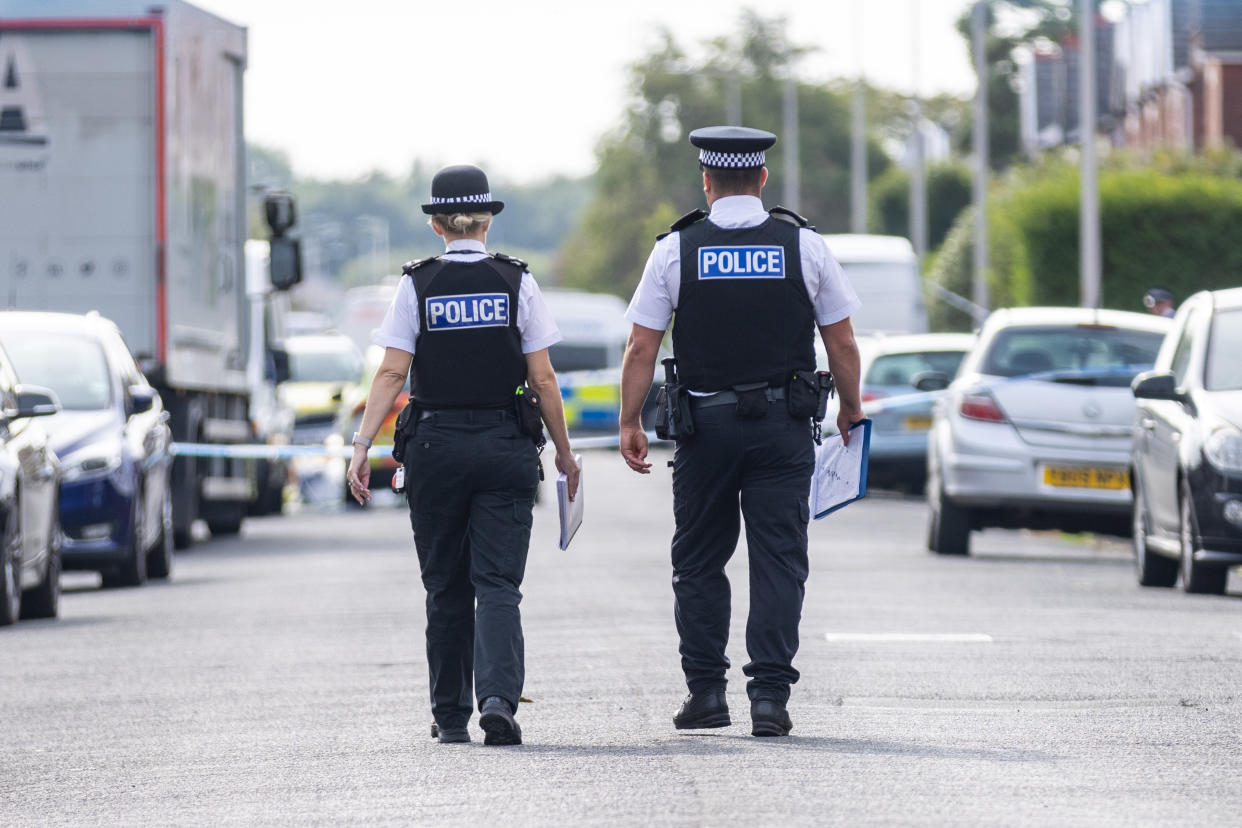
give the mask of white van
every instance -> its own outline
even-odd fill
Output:
[[[853,326],[857,333],[895,333],[908,334],[928,332],[928,321],[917,257],[909,240],[903,237],[857,234],[826,235],[822,236],[839,263],[864,305],[852,318]]]

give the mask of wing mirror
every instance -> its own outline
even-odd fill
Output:
[[[912,379],[911,385],[921,392],[929,392],[940,391],[948,388],[951,383],[951,379],[946,373],[935,371],[926,371],[916,374]]]
[[[128,388],[129,394],[129,414],[135,414],[150,411],[154,405],[157,392],[149,386],[139,385],[133,385]]]
[[[15,387],[16,409],[4,412],[11,419],[18,419],[52,415],[58,413],[61,409],[58,398],[52,390],[44,387],[32,385],[19,385]]]
[[[1131,389],[1134,397],[1138,399],[1159,400],[1182,402],[1186,400],[1186,395],[1177,389],[1176,379],[1173,373],[1167,372],[1148,371],[1137,375],[1132,382]]]

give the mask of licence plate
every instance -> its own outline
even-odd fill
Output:
[[[931,427],[933,419],[929,416],[907,416],[903,418],[903,426],[908,431],[928,431]]]
[[[1057,487],[1115,490],[1121,490],[1130,488],[1129,471],[1123,468],[1099,467],[1072,467],[1044,466],[1043,480],[1046,485]]]

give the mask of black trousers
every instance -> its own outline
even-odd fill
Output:
[[[442,727],[464,727],[473,712],[472,686],[478,701],[497,695],[517,707],[524,681],[524,644],[519,606],[532,522],[532,510],[538,479],[538,456],[531,439],[519,433],[512,411],[442,411],[419,423],[406,448],[407,494],[421,574],[426,593],[426,642],[433,718]]]
[[[673,586],[682,665],[691,693],[724,690],[729,662],[725,654],[729,631],[731,602],[730,585],[724,570],[736,547],[743,517],[749,553],[750,604],[745,643],[750,660],[744,667],[749,698],[788,701],[790,687],[800,675],[791,665],[799,644],[798,629],[808,569],[807,541],[808,501],[814,457],[809,421],[790,418],[783,400],[769,402],[766,418],[742,421],[733,406],[694,407],[696,434],[676,446],[673,476],[675,531],[672,544]]]

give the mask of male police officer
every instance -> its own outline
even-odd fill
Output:
[[[1173,294],[1168,290],[1157,286],[1148,290],[1144,296],[1144,305],[1151,314],[1169,318],[1175,316],[1175,309],[1173,303]]]
[[[861,304],[821,237],[802,218],[780,208],[765,212],[759,196],[767,178],[763,152],[777,141],[772,133],[741,127],[713,127],[692,131],[690,141],[697,148],[710,215],[699,210],[680,219],[655,245],[626,316],[634,324],[623,364],[620,428],[622,457],[635,472],[649,473],[648,442],[639,418],[659,346],[674,311],[673,343],[681,384],[689,390],[694,434],[678,442],[673,467],[675,531],[672,543],[673,585],[682,664],[690,694],[673,720],[678,729],[721,727],[731,724],[725,697],[730,598],[725,569],[739,537],[739,500],[747,531],[751,599],[746,636],[753,736],[785,736],[792,726],[785,706],[798,673],[793,667],[807,568],[808,497],[814,459],[810,414],[792,415],[786,402],[792,375],[814,372],[813,335],[818,325],[840,396],[839,430],[863,418],[859,392],[859,357],[849,317]]]

